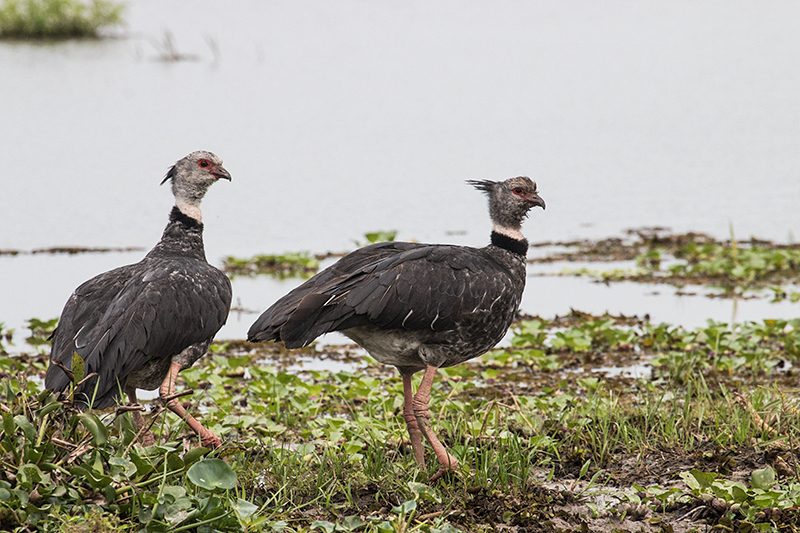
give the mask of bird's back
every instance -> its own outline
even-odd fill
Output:
[[[264,312],[249,330],[248,337],[252,341],[281,340],[290,348],[304,346],[321,334],[332,331],[343,331],[364,346],[364,335],[386,336],[388,332],[426,344],[445,346],[467,352],[461,360],[465,360],[489,349],[502,338],[517,310],[525,282],[524,258],[511,257],[508,252],[492,246],[480,249],[460,246],[394,242],[374,245],[356,250],[289,293]],[[448,352],[440,367],[456,363],[456,354]]]
[[[207,263],[202,248],[202,227],[175,228],[187,222],[171,220],[160,242],[142,261],[103,273],[79,286],[68,300],[53,338],[51,361],[58,361],[70,369],[74,351],[86,361],[85,374],[96,372],[98,376],[87,381],[78,392],[90,399],[94,398],[93,406],[99,408],[111,406],[124,388],[129,375],[158,360],[169,359],[191,345],[210,340],[226,321],[232,295],[230,281],[222,272]],[[70,381],[61,369],[51,363],[44,384],[53,390],[66,390]],[[178,233],[195,232],[191,239],[196,243],[199,235],[200,250],[190,244]],[[180,245],[170,246],[169,239],[178,239]]]

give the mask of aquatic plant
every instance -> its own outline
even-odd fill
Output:
[[[358,247],[362,247],[371,244],[394,241],[397,233],[397,232],[393,230],[391,231],[380,231],[368,232],[364,234],[365,242],[362,242],[358,240],[353,240],[353,243]]]
[[[7,353],[4,343],[12,343],[13,336],[15,330],[6,328],[4,323],[0,322],[0,354],[4,354]]]
[[[20,39],[57,39],[81,37],[97,37],[100,28],[121,24],[124,6],[109,0],[92,0],[88,2],[81,0],[3,0],[0,6],[0,37]]]
[[[31,335],[26,338],[26,343],[41,352],[49,352],[52,339],[52,335],[60,319],[57,317],[52,319],[44,321],[37,318],[32,318],[27,320],[27,328],[31,331]]]
[[[235,531],[478,531],[488,522],[532,529],[556,514],[576,528],[590,515],[599,520],[639,520],[646,515],[665,524],[684,515],[714,525],[751,523],[763,531],[767,524],[793,524],[800,418],[789,393],[796,388],[796,378],[780,368],[800,363],[800,321],[766,321],[736,325],[711,322],[700,328],[687,329],[631,317],[586,315],[575,311],[564,317],[528,319],[515,326],[510,346],[476,361],[443,370],[430,395],[438,432],[463,465],[457,474],[428,485],[436,464],[421,472],[409,449],[402,412],[401,380],[378,365],[357,364],[347,371],[304,370],[301,363],[315,357],[351,362],[360,352],[351,347],[309,348],[298,354],[276,345],[229,341],[214,345],[209,356],[182,374],[179,390],[193,389],[191,404],[204,410],[204,422],[227,443],[217,456],[194,446],[196,438],[179,418],[154,404],[150,415],[159,444],[144,449],[134,443],[134,426],[125,410],[77,412],[68,400],[41,389],[40,377],[47,363],[42,355],[0,357],[0,417],[0,529],[50,531],[75,527],[151,532],[200,530]],[[758,481],[744,484],[744,501],[731,476],[737,461],[761,472],[769,463],[777,474],[771,488]],[[655,371],[651,379],[609,378],[593,370],[612,365],[642,364],[649,360]],[[679,472],[712,473],[713,481],[699,488]],[[725,500],[725,511],[714,511],[713,497]],[[571,489],[551,489],[553,480]]]
[[[595,268],[565,269],[559,274],[593,277],[602,282],[629,281],[648,283],[667,283],[681,287],[687,285],[704,285],[723,289],[722,295],[740,294],[745,291],[771,289],[775,300],[800,298],[786,291],[783,286],[800,283],[800,247],[794,244],[784,245],[754,239],[740,243],[733,238],[727,241],[717,241],[705,235],[690,233],[685,235],[658,237],[643,237],[631,243],[624,242],[620,239],[594,242],[561,243],[574,251],[549,256],[541,261],[565,260],[570,261],[581,260],[606,261],[635,260],[636,268],[600,269]]]
[[[230,276],[244,275],[251,276],[265,274],[277,277],[281,279],[296,277],[309,278],[319,270],[319,259],[306,252],[300,252],[277,255],[257,255],[250,258],[237,258],[230,255],[223,260],[223,271]]]

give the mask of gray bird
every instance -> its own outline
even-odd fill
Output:
[[[85,361],[85,375],[97,373],[75,389],[75,402],[80,406],[100,409],[116,405],[123,390],[136,403],[136,389],[159,390],[160,398],[199,435],[202,445],[215,448],[221,446],[221,440],[189,414],[174,395],[177,375],[204,355],[217,331],[223,326],[229,313],[232,293],[230,279],[206,261],[202,236],[203,228],[200,204],[209,187],[221,178],[230,181],[231,177],[217,156],[210,152],[196,151],[178,161],[168,172],[162,183],[171,180],[175,203],[160,241],[140,262],[110,270],[91,279],[79,286],[67,301],[54,334],[45,387],[57,391],[67,391],[71,380],[63,368],[71,369],[73,352],[77,352]],[[141,431],[145,421],[139,411],[134,411],[134,420]],[[153,444],[153,434],[147,431],[141,441],[145,444]]]
[[[249,329],[248,341],[283,341],[288,349],[308,346],[318,335],[338,330],[367,350],[379,362],[397,367],[402,376],[404,392],[403,416],[407,424],[415,460],[424,468],[423,434],[434,450],[440,467],[432,481],[458,465],[435,435],[430,426],[429,395],[437,369],[454,365],[485,353],[503,338],[517,312],[525,285],[528,242],[521,233],[521,223],[533,207],[546,207],[538,194],[536,184],[527,177],[517,177],[501,181],[468,181],[488,195],[490,216],[494,225],[489,246],[479,249],[462,246],[396,242],[374,244],[352,252],[284,296],[262,314]],[[417,392],[413,395],[411,376],[422,369],[425,373]]]

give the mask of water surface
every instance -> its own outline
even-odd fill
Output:
[[[0,42],[0,249],[30,250],[50,246],[137,246],[149,249],[161,235],[172,200],[168,187],[157,187],[170,164],[192,150],[209,149],[222,157],[234,180],[213,186],[203,206],[209,260],[217,265],[225,255],[349,249],[367,231],[397,229],[399,239],[485,245],[489,230],[484,197],[463,183],[467,179],[501,179],[521,173],[535,178],[549,209],[534,212],[523,229],[532,241],[612,237],[627,228],[656,225],[726,237],[732,227],[736,236],[789,241],[800,224],[800,43],[798,2],[661,2],[613,1],[591,4],[552,1],[492,2],[241,1],[237,3],[128,1],[127,26],[115,39],[51,44]],[[25,318],[56,316],[76,285],[101,271],[139,259],[144,252],[79,256],[0,256],[0,321],[19,328]],[[570,309],[636,313],[657,312],[656,298],[619,284],[607,288],[560,280],[532,280],[522,309],[545,315]],[[259,279],[235,281],[235,301],[262,310],[291,284]],[[673,303],[666,319],[694,324],[696,315],[733,316],[730,302]],[[169,31],[180,53],[197,55],[197,61],[159,62],[159,44]],[[240,336],[253,317],[232,318],[222,336]],[[794,312],[760,304],[754,315]]]

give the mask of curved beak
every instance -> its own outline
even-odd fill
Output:
[[[545,201],[537,194],[539,193],[535,193],[526,198],[529,203],[531,208],[536,207],[540,207],[544,210],[546,207]]]
[[[219,179],[226,179],[231,182],[231,176],[229,172],[223,167],[220,165],[214,168],[210,173]]]

